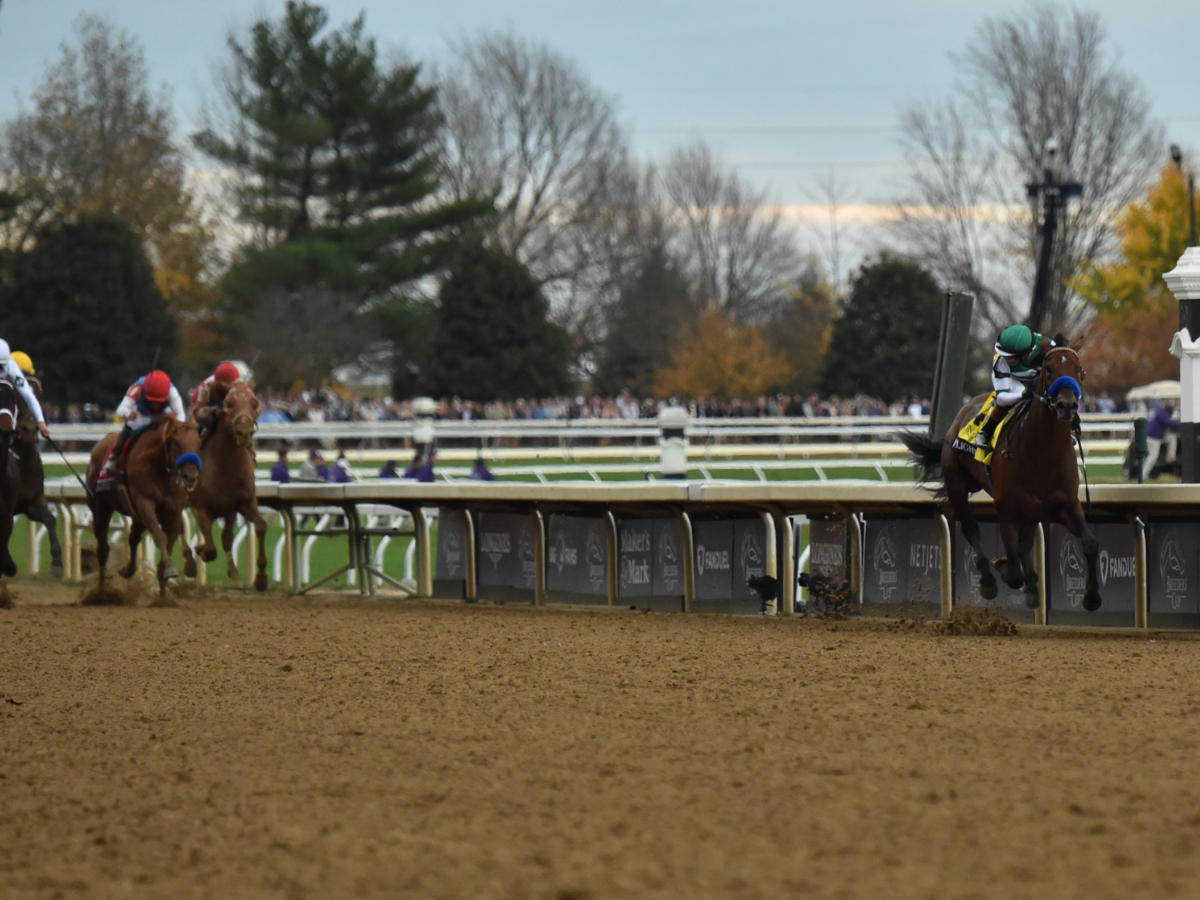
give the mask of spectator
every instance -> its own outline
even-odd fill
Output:
[[[431,483],[435,481],[434,466],[437,452],[435,447],[430,447],[428,457],[415,476],[418,482]]]
[[[321,453],[315,449],[310,452],[308,459],[302,464],[297,480],[306,481],[328,481],[328,471]]]
[[[341,452],[330,474],[330,481],[337,483],[349,483],[355,480],[351,471],[349,462],[344,452]]]
[[[470,476],[470,480],[485,481],[495,481],[495,476],[488,468],[483,456],[477,456]]]
[[[1102,391],[1096,403],[1096,411],[1105,414],[1111,414],[1116,412],[1116,403],[1110,396],[1107,391]]]
[[[1172,418],[1173,408],[1170,404],[1163,404],[1156,409],[1147,423],[1147,454],[1143,464],[1142,478],[1146,479],[1156,463],[1162,443],[1167,441],[1167,453],[1165,462],[1174,462],[1177,452],[1179,422]]]
[[[401,477],[397,469],[397,462],[394,460],[388,460],[378,473],[378,478],[383,479],[398,479]]]
[[[291,479],[290,473],[287,462],[287,450],[280,450],[278,453],[278,458],[272,467],[270,474],[270,479],[275,482],[282,483],[289,483]]]
[[[403,474],[403,479],[416,479],[425,461],[423,456],[419,453],[415,453],[412,461]]]

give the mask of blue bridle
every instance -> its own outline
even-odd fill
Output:
[[[200,456],[193,452],[188,452],[181,455],[176,459],[175,464],[178,469],[189,463],[193,463],[198,469],[202,468],[202,462]]]
[[[1057,378],[1048,388],[1045,393],[1041,398],[1044,403],[1047,398],[1053,397],[1060,390],[1065,387],[1069,387],[1079,401],[1082,396],[1082,390],[1080,385],[1076,379],[1071,376],[1064,375]]]

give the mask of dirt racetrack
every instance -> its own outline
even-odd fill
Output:
[[[316,598],[194,597],[173,609],[64,607],[78,592],[20,584],[15,609],[0,612],[0,892],[3,898],[611,898],[1087,898],[1200,896],[1200,640],[1026,633],[1016,637],[938,637],[926,627],[609,611]]]

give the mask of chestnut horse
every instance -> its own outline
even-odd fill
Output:
[[[976,556],[976,565],[981,574],[980,593],[985,600],[997,597],[997,585],[968,501],[970,494],[983,490],[993,497],[1007,558],[995,561],[1002,578],[1012,589],[1024,588],[1027,607],[1038,606],[1037,578],[1032,553],[1036,526],[1040,521],[1058,522],[1081,541],[1088,565],[1088,576],[1083,608],[1093,612],[1101,606],[1097,577],[1098,541],[1088,528],[1079,498],[1079,477],[1072,436],[1085,373],[1074,348],[1054,345],[1047,351],[1028,408],[1018,412],[999,434],[990,471],[970,454],[953,448],[954,439],[968,419],[979,412],[988,394],[975,397],[959,413],[942,443],[909,432],[901,435],[915,462],[924,467],[927,479],[934,465],[941,464],[943,487],[938,493],[946,497]]]
[[[198,485],[189,497],[204,543],[199,552],[206,562],[212,562],[218,555],[213,540],[213,524],[216,519],[223,518],[222,544],[227,556],[227,571],[231,583],[239,586],[241,582],[232,547],[238,513],[254,527],[257,537],[257,573],[253,585],[261,592],[269,586],[266,568],[266,522],[259,513],[255,487],[255,456],[253,442],[260,405],[252,389],[246,383],[236,382],[225,393],[223,405],[203,443],[200,453],[203,463]],[[185,556],[190,557],[190,548],[184,547]]]
[[[19,484],[16,457],[11,451],[17,433],[18,417],[18,394],[16,389],[7,379],[0,377],[0,576],[11,578],[16,576],[18,569],[8,549],[13,527]]]
[[[171,564],[174,545],[182,530],[182,514],[189,493],[195,489],[200,473],[200,436],[194,424],[180,422],[166,414],[155,424],[148,427],[127,452],[126,487],[102,492],[96,490],[98,475],[117,436],[111,432],[92,449],[86,480],[97,546],[100,591],[105,590],[106,566],[109,550],[107,534],[112,514],[116,512],[132,517],[128,538],[129,560],[119,574],[130,579],[136,571],[136,551],[144,532],[150,532],[159,552],[157,571],[160,599],[165,596],[167,581],[178,574]]]

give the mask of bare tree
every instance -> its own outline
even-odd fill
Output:
[[[439,96],[445,121],[443,154],[449,190],[457,197],[495,196],[499,218],[493,235],[498,243],[523,262],[544,286],[559,319],[579,337],[590,329],[598,290],[614,279],[602,269],[612,260],[596,255],[597,245],[612,245],[630,211],[629,198],[638,192],[639,175],[628,157],[626,138],[618,123],[612,101],[595,88],[573,62],[548,48],[508,34],[486,33],[455,47],[456,63],[443,80]]]
[[[1072,321],[1073,303],[1067,283],[1085,260],[1101,257],[1112,249],[1112,212],[1137,196],[1157,163],[1162,131],[1148,122],[1149,103],[1135,79],[1120,69],[1105,45],[1105,28],[1096,14],[1038,3],[1024,16],[987,19],[958,63],[966,79],[955,95],[943,105],[909,110],[901,119],[913,190],[912,199],[900,206],[900,230],[917,256],[949,285],[976,292],[991,326],[1015,320],[1028,305],[1036,243],[1034,209],[1025,203],[1024,184],[1042,180],[1046,146],[1052,137],[1057,142],[1060,173],[1083,183],[1083,200],[1068,207],[1061,223],[1049,320],[1052,325],[1067,325]]]
[[[803,266],[792,232],[785,224],[780,209],[768,205],[766,195],[749,187],[735,172],[724,169],[708,146],[699,143],[674,151],[661,176],[662,191],[678,234],[672,246],[702,305],[717,309],[750,324],[762,323],[790,299],[792,283]]]

